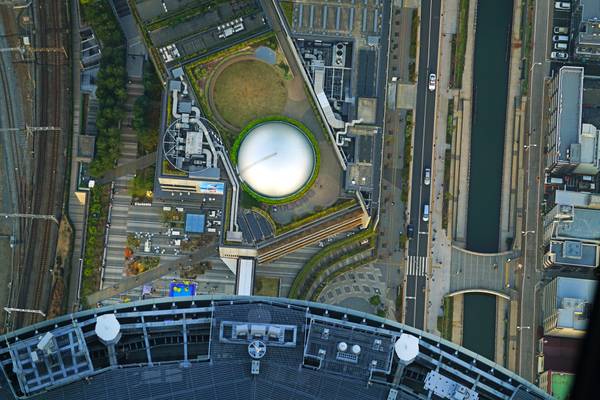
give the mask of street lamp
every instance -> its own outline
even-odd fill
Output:
[[[524,235],[531,234],[535,234],[535,230],[529,230],[527,231],[522,231],[521,233]]]
[[[538,65],[542,65],[542,62],[536,62],[533,64],[532,65],[530,69],[530,75],[532,72],[534,67]]]
[[[531,329],[531,327],[529,326],[517,326],[516,329],[520,331],[520,330],[527,329]]]
[[[524,145],[524,149],[527,150],[532,147],[537,147],[537,144],[531,144],[529,145]]]

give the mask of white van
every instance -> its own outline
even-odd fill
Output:
[[[428,221],[429,219],[429,205],[427,204],[426,203],[423,207],[423,212],[422,217],[423,221]]]

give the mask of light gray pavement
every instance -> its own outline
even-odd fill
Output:
[[[256,275],[278,278],[280,281],[279,295],[283,297],[287,297],[292,283],[299,271],[309,259],[322,248],[315,244],[310,246],[304,247],[270,263],[264,264],[259,264],[256,269]]]
[[[443,212],[445,150],[450,147],[452,143],[446,143],[448,100],[454,97],[456,92],[448,87],[450,78],[451,46],[452,35],[456,33],[458,0],[448,0],[442,3],[438,65],[437,72],[438,83],[434,137],[434,149],[432,169],[432,183],[433,189],[431,209],[431,257],[430,268],[428,272],[428,300],[426,324],[427,331],[440,335],[437,329],[437,317],[443,314],[443,299],[450,290],[451,241],[449,233],[442,228]]]
[[[518,265],[518,261],[512,252],[507,252],[496,254],[486,254],[473,252],[457,247],[452,247],[452,258],[450,268],[450,282],[449,293],[455,293],[460,291],[477,290],[487,290],[508,296],[514,296],[514,290],[517,281],[516,270]]]
[[[520,38],[522,22],[522,0],[515,0],[514,5],[511,39],[511,46],[509,70],[509,75],[505,135],[501,198],[500,221],[498,250],[504,251],[509,249],[510,239],[514,239],[515,234],[516,210],[515,197],[517,186],[518,165],[516,161],[520,149],[515,149],[515,144],[521,143],[521,111],[521,104],[520,99],[521,95],[522,55],[523,44]]]
[[[306,289],[306,293],[304,294],[304,298],[311,301],[320,285],[325,281],[333,274],[337,271],[349,265],[361,263],[366,264],[366,260],[374,254],[373,248],[369,248],[355,255],[339,261],[334,260],[326,266],[326,272],[320,276],[312,283],[310,287]],[[354,250],[351,248],[343,249],[344,253]]]
[[[200,250],[191,255],[187,255],[170,260],[166,262],[162,262],[159,266],[134,276],[126,277],[109,286],[107,285],[101,290],[91,294],[87,298],[88,305],[92,306],[102,301],[113,298],[130,290],[137,288],[145,283],[150,283],[168,274],[173,275],[177,274],[178,267],[190,262],[197,262],[204,261],[217,254],[218,249],[214,245],[201,248]]]
[[[360,311],[372,313],[376,313],[376,307],[370,304],[368,300],[371,296],[382,294],[386,292],[386,281],[385,276],[382,270],[370,264],[369,264],[348,272],[337,277],[322,291],[317,300],[318,302],[347,307]],[[390,309],[389,304],[385,306],[388,310],[388,316],[391,317],[389,313]]]
[[[469,17],[467,39],[462,84],[461,88],[455,102],[455,114],[457,118],[457,128],[453,140],[453,157],[451,177],[451,187],[452,199],[449,210],[450,216],[448,225],[452,227],[451,238],[455,244],[466,245],[466,229],[467,223],[469,176],[470,160],[470,144],[472,113],[473,75],[473,61],[474,55],[477,1],[469,1]]]

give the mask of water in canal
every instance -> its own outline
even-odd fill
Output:
[[[513,2],[508,0],[477,0],[477,25],[475,41],[473,114],[471,140],[470,179],[467,222],[467,250],[485,253],[496,253],[499,248],[499,235],[503,160],[508,87],[508,79]],[[495,352],[495,324],[496,300],[494,296],[478,294],[468,294],[464,296],[463,345],[479,354],[493,360]]]
[[[492,295],[473,293],[464,294],[463,337],[463,346],[491,360],[495,359],[495,332],[496,310],[496,298]]]
[[[508,89],[509,50],[513,5],[513,1],[503,0],[478,0],[477,17],[477,25],[475,41],[473,109],[470,164],[470,180],[467,222],[467,249],[478,252],[493,253],[498,251],[501,198],[501,190],[507,97]]]

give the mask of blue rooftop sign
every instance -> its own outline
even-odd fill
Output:
[[[185,232],[194,233],[203,233],[205,229],[205,214],[187,214],[186,217],[185,228]]]

